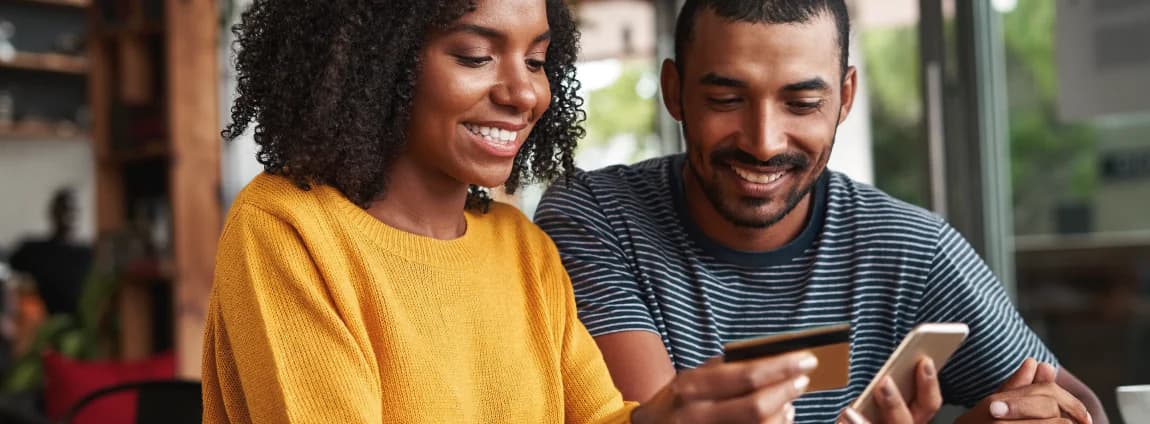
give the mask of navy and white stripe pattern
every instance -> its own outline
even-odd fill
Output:
[[[536,222],[554,239],[573,282],[581,319],[594,337],[621,331],[648,331],[660,335],[677,370],[690,369],[719,354],[725,342],[805,327],[851,322],[850,385],[845,389],[805,394],[796,404],[798,423],[830,423],[862,391],[907,332],[917,324],[928,322],[965,322],[972,334],[939,375],[945,403],[970,406],[994,391],[1028,357],[1056,364],[1056,359],[1022,320],[995,276],[962,237],[939,217],[828,170],[816,186],[808,225],[794,241],[776,251],[761,253],[734,251],[708,239],[686,215],[680,178],[685,156],[677,155],[580,174],[565,184],[554,185],[545,195],[536,214]]]

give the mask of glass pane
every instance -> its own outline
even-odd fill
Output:
[[[653,57],[632,59],[611,59],[581,62],[577,72],[583,85],[582,96],[586,102],[587,119],[584,125],[588,134],[580,142],[576,152],[576,165],[584,170],[596,169],[615,164],[629,164],[659,155],[659,140],[656,133],[655,121],[657,108],[663,107],[656,96],[659,89],[658,71]]]
[[[1135,91],[1150,84],[1150,55],[1137,55],[1146,52],[1144,43],[1126,41],[1130,51],[1120,51],[1109,38],[1130,28],[1145,28],[1150,22],[1150,3],[1108,0],[1084,1],[1019,0],[994,2],[1002,10],[1007,75],[1016,257],[1019,303],[1024,316],[1037,327],[1065,366],[1084,381],[1101,397],[1112,420],[1120,420],[1114,394],[1115,386],[1150,382],[1150,262],[1150,213],[1145,213],[1150,192],[1150,102],[1139,108],[1133,94],[1113,98],[1093,99],[1115,76],[1135,75],[1125,82]]]
[[[581,30],[580,61],[577,65],[577,77],[581,84],[580,94],[588,117],[583,125],[587,132],[577,148],[575,162],[577,167],[587,170],[618,164],[630,164],[662,154],[662,145],[656,129],[657,109],[663,107],[658,98],[659,83],[655,41],[656,37],[654,3],[647,1],[627,0],[606,2],[580,2],[575,7]],[[531,217],[545,186],[536,185],[526,187],[510,200]]]
[[[856,29],[855,58],[852,62],[860,69],[861,90],[856,105],[863,101],[869,108],[874,175],[875,186],[900,199],[923,207],[929,207],[929,185],[927,159],[927,144],[924,138],[923,109],[921,100],[918,5],[916,0],[898,0],[894,6],[885,2],[857,1],[852,3]],[[842,128],[835,150],[842,149]]]

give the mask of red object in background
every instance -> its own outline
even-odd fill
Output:
[[[54,352],[48,352],[43,355],[45,394],[44,398],[46,413],[50,419],[57,420],[85,395],[102,388],[124,383],[153,380],[171,380],[175,374],[174,354],[166,353],[135,361],[78,361],[64,357]],[[72,422],[76,424],[135,424],[136,397],[134,392],[112,394],[94,401],[80,411]]]
[[[47,312],[42,300],[34,290],[18,289],[17,301],[18,306],[15,315],[16,332],[13,347],[15,355],[22,355],[28,351],[29,347],[33,342],[40,327],[47,318]]]

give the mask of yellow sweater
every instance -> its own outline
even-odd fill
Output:
[[[204,339],[203,390],[205,423],[547,423],[628,422],[633,404],[623,402],[591,337],[577,319],[572,290],[553,243],[515,208],[497,203],[487,214],[467,214],[467,234],[449,242],[401,232],[380,222],[327,186],[303,192],[283,178],[264,174],[258,177],[238,196],[228,216],[220,244]]]

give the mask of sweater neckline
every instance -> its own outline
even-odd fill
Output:
[[[362,234],[383,249],[403,258],[428,265],[449,268],[466,267],[482,261],[491,249],[488,242],[492,238],[491,229],[485,223],[486,216],[469,211],[463,211],[467,225],[464,234],[454,239],[444,240],[408,232],[391,226],[381,221],[350,201],[334,188],[323,186],[320,190],[330,203],[334,204],[350,232]]]

